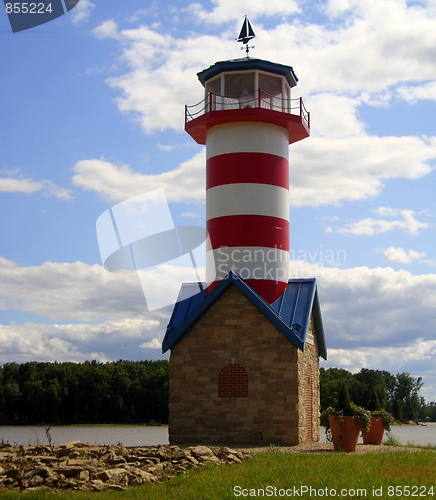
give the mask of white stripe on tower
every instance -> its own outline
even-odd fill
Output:
[[[283,128],[269,123],[240,122],[226,123],[213,127],[208,131],[206,144],[207,164],[207,225],[210,241],[207,257],[207,279],[212,288],[231,270],[240,276],[270,304],[283,293],[289,279],[289,132]]]

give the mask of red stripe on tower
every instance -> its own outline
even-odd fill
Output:
[[[287,159],[269,154],[241,152],[243,153],[227,153],[223,159],[220,155],[207,159],[207,170],[206,189],[225,184],[240,183],[256,183],[276,185],[288,189],[289,185],[289,165]]]

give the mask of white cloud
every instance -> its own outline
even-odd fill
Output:
[[[160,341],[153,335],[159,335],[162,339],[163,329],[161,324],[158,320],[126,319],[109,321],[99,324],[55,324],[33,323],[29,322],[18,325],[0,325],[0,364],[9,361],[12,355],[15,362],[37,361],[66,361],[81,362],[91,359],[96,359],[102,362],[119,359],[121,354],[127,353],[128,359],[139,358],[133,354],[140,347],[157,349],[156,343]],[[142,342],[149,338],[153,339],[148,342]]]
[[[161,151],[166,152],[170,152],[179,149],[191,148],[196,145],[191,141],[192,142],[186,142],[182,144],[165,144],[157,143],[156,147]]]
[[[403,230],[406,233],[416,235],[423,229],[427,229],[431,225],[428,223],[418,221],[415,217],[415,211],[404,209],[403,210],[391,209],[382,206],[378,213],[384,214],[392,217],[397,216],[401,216],[401,219],[393,220],[367,218],[359,221],[347,224],[342,227],[336,227],[335,231],[340,233],[351,234],[359,236],[363,235],[372,236],[376,235],[397,229]],[[332,232],[333,228],[329,226],[328,232]]]
[[[91,266],[82,262],[68,263],[46,262],[39,266],[24,267],[0,256],[0,310],[19,310],[47,316],[54,319],[63,320],[71,320],[92,321],[107,317],[109,313],[113,317],[122,317],[128,314],[135,317],[141,314],[145,307],[144,300],[138,277],[133,273],[124,273],[116,274],[108,272],[98,265]]]
[[[165,306],[172,307],[176,301],[182,282],[196,280],[196,275],[191,260],[185,259],[179,266],[176,261],[145,270],[141,275],[142,285],[137,272],[111,272],[98,265],[88,265],[82,262],[68,263],[46,262],[39,266],[24,267],[0,256],[0,310],[17,310],[45,316],[60,321],[99,321],[109,319],[116,320],[128,317],[133,319],[142,318],[149,313],[146,303],[147,298],[151,296],[156,303],[160,304],[156,314],[161,314]],[[197,261],[197,270],[201,277],[204,273],[200,255]],[[182,267],[184,262],[191,267]]]
[[[89,0],[81,0],[71,12],[71,19],[72,23],[78,25],[85,21],[90,17],[92,9],[95,8],[95,4],[94,4]]]
[[[39,191],[46,196],[53,197],[63,200],[72,200],[72,194],[71,190],[57,186],[49,180],[35,181],[30,178],[27,178],[22,175],[20,171],[16,170],[6,171],[3,170],[3,176],[6,172],[5,176],[0,177],[0,192],[17,193],[32,194]]]
[[[403,100],[412,104],[420,100],[436,100],[436,81],[433,81],[423,85],[409,86],[402,86],[397,89],[397,95]]]
[[[409,372],[413,371],[413,377],[423,377],[424,386],[420,394],[425,397],[427,401],[436,400],[435,374],[433,366],[436,353],[436,340],[423,341],[419,338],[411,341],[408,346],[400,346],[386,347],[382,349],[376,347],[372,348],[370,347],[355,349],[328,349],[328,361],[322,361],[323,367],[340,367],[348,370],[354,373],[358,372],[362,368],[370,367],[373,369],[385,370],[393,374],[400,373],[404,371]]]
[[[259,16],[278,16],[282,17],[291,15],[300,11],[298,4],[295,0],[289,0],[285,2],[282,0],[271,0],[268,2],[261,0],[240,0],[236,3],[231,0],[212,0],[213,10],[209,11],[204,8],[202,4],[198,3],[193,3],[188,6],[187,10],[200,20],[212,23],[221,23],[234,20],[236,18],[241,18],[240,24],[242,25],[242,17],[249,12],[249,19],[252,20]]]
[[[431,342],[436,339],[433,303],[436,299],[436,274],[431,274],[415,276],[411,273],[403,270],[396,271],[389,267],[372,269],[365,267],[343,269],[322,267],[318,265],[296,261],[291,261],[291,277],[317,277],[321,307],[328,348],[348,350],[375,348],[389,352],[390,348],[410,346],[416,342],[418,336],[422,342]]]
[[[396,217],[401,215],[401,209],[400,209],[389,207],[381,206],[383,207],[378,207],[372,211],[380,217]]]
[[[377,196],[381,191],[385,180],[400,177],[414,179],[432,172],[431,161],[436,158],[436,140],[427,141],[416,137],[381,137],[363,135],[351,137],[334,138],[328,137],[312,137],[290,146],[291,187],[291,203],[296,206],[331,204],[339,204],[343,201],[351,201]]]
[[[181,217],[190,218],[195,218],[200,217],[200,214],[196,212],[186,212],[181,214]]]
[[[407,251],[400,247],[396,248],[392,246],[384,251],[384,256],[387,261],[400,263],[407,264],[412,264],[416,260],[420,260],[426,257],[426,253],[416,251],[411,249]]]
[[[151,341],[140,344],[139,347],[144,348],[157,349],[161,349],[162,347],[162,340],[157,339],[159,338],[154,337]]]
[[[92,31],[95,36],[102,39],[107,38],[118,38],[118,26],[114,20],[106,20],[95,28]]]
[[[134,171],[127,165],[118,166],[104,160],[91,159],[77,162],[73,169],[75,173],[72,179],[73,185],[78,186],[86,190],[93,190],[106,199],[112,201],[121,201],[139,194],[161,188],[165,190],[168,201],[178,201],[190,199],[203,200],[205,195],[205,158],[204,149],[189,160],[181,164],[175,170],[154,175],[142,174]]]

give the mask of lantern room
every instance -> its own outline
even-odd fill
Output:
[[[297,85],[298,79],[291,67],[259,59],[247,58],[218,62],[197,74],[198,78],[204,87],[205,91],[204,99],[196,105],[186,106],[185,121],[185,129],[198,143],[205,144],[207,129],[230,119],[229,111],[242,121],[256,121],[269,122],[286,128],[290,131],[289,144],[310,136],[310,115],[305,109],[301,98],[292,99],[290,90]],[[227,112],[224,116],[221,112]]]
[[[291,95],[290,89],[297,84],[297,78],[292,68],[270,63],[256,59],[244,59],[217,63],[197,75],[205,88],[205,97],[210,93],[224,98],[224,102],[242,107],[256,107],[255,99],[260,91],[260,99],[272,109],[289,110]],[[277,71],[281,67],[283,71]]]

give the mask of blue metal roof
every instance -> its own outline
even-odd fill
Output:
[[[241,59],[237,59],[217,62],[208,68],[196,74],[204,87],[206,81],[224,72],[234,72],[250,70],[259,70],[277,74],[285,77],[287,80],[291,88],[297,86],[298,79],[292,67],[256,58],[245,58]]]
[[[239,277],[231,271],[214,289],[210,294],[206,296],[204,292],[193,294],[193,290],[198,288],[198,283],[186,283],[182,285],[177,302],[173,310],[162,345],[163,352],[173,348],[206,313],[225,292],[231,286],[235,286],[261,312],[271,321],[286,338],[298,348],[304,351],[311,313],[313,313],[315,332],[320,356],[327,360],[327,353],[321,314],[316,283],[316,279],[295,279],[289,280],[286,290],[279,299],[270,305]]]

